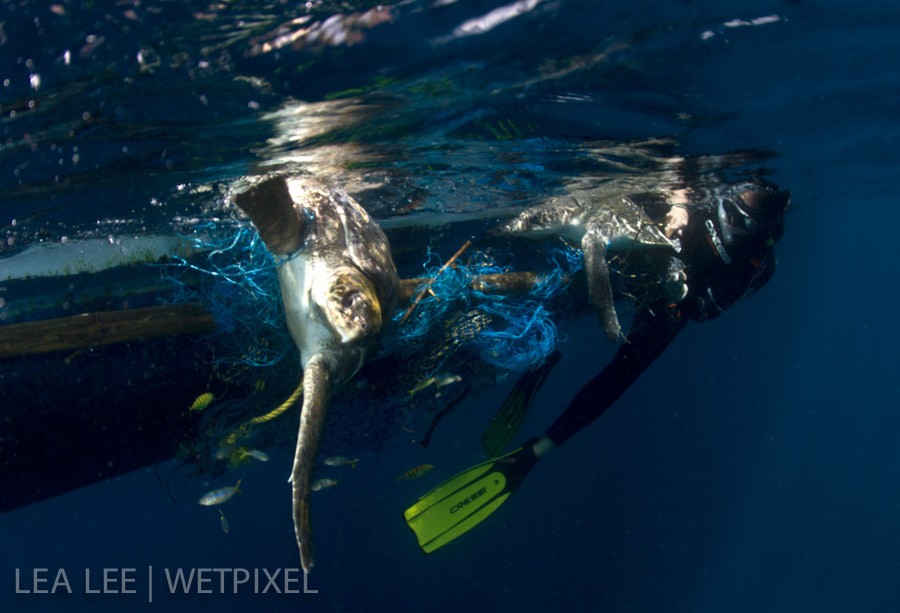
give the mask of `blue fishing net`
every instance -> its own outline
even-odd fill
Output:
[[[398,352],[405,354],[424,350],[455,312],[460,310],[479,309],[491,324],[465,338],[478,348],[479,356],[488,363],[504,370],[521,370],[542,362],[554,349],[559,334],[552,310],[546,306],[566,288],[569,278],[582,266],[580,251],[564,245],[547,251],[541,275],[527,295],[514,296],[474,289],[472,283],[483,276],[510,273],[511,267],[498,262],[500,256],[487,252],[470,252],[464,260],[442,269],[444,260],[429,247],[423,267],[424,278],[432,281],[417,288],[417,292],[427,285],[429,291],[415,306],[410,316],[401,323],[405,308],[395,313],[393,329],[385,340],[382,353]],[[274,366],[296,351],[286,329],[276,270],[278,263],[250,226],[207,222],[194,225],[186,236],[201,257],[190,259],[175,257],[165,273],[176,289],[172,302],[191,302],[212,313],[216,325],[218,350],[212,364],[221,370],[233,370],[237,367],[261,368]]]
[[[230,226],[221,222],[196,224],[186,236],[200,256],[193,258],[174,257],[172,263],[167,266],[164,275],[175,287],[173,302],[192,302],[212,314],[216,330],[215,340],[216,352],[211,364],[227,379],[248,368],[273,367],[296,350],[286,332],[283,308],[276,271],[277,262],[251,227],[244,225]]]
[[[442,259],[429,248],[424,266],[424,279],[431,280],[417,287],[415,296],[427,287],[427,295],[416,304],[410,316],[402,309],[394,317],[395,331],[386,344],[386,350],[407,353],[422,350],[434,341],[434,332],[454,321],[450,316],[453,311],[476,309],[485,315],[483,328],[473,333],[470,325],[464,338],[478,348],[479,357],[487,363],[503,370],[522,370],[540,363],[554,350],[559,334],[553,311],[547,305],[566,288],[572,275],[582,267],[581,252],[565,245],[549,250],[543,271],[526,295],[517,296],[496,292],[479,291],[477,281],[487,275],[509,274],[511,267],[498,264],[497,257],[485,252],[470,253],[465,263],[459,262],[444,268]],[[442,364],[434,364],[434,370],[440,369]]]
[[[405,309],[401,306],[364,369],[334,399],[328,422],[339,422],[341,427],[329,427],[324,447],[377,449],[410,420],[423,418],[454,395],[460,396],[513,371],[521,371],[542,362],[554,349],[559,338],[560,313],[555,304],[581,265],[580,251],[563,246],[532,253],[530,262],[505,251],[473,251],[442,271],[443,259],[429,248],[423,267],[429,290],[401,324]],[[249,224],[199,223],[184,233],[198,255],[188,258],[176,257],[164,269],[164,275],[175,287],[173,302],[191,302],[213,314],[217,332],[197,342],[212,370],[211,376],[224,383],[226,391],[200,417],[200,434],[190,452],[210,470],[223,470],[222,449],[290,443],[294,435],[294,427],[284,428],[286,418],[295,426],[296,415],[247,429],[243,424],[281,404],[299,381],[298,353],[286,328],[276,269],[278,264]],[[486,275],[509,275],[514,266],[543,271],[528,292],[512,294],[475,289],[472,282]],[[409,390],[423,379],[445,370],[462,375],[463,383],[448,389],[438,403],[433,388],[412,398]]]
[[[294,436],[294,427],[284,428],[283,420],[261,427],[246,427],[248,420],[279,406],[299,382],[299,355],[286,327],[276,268],[278,263],[262,242],[254,229],[246,224],[219,221],[195,224],[183,234],[197,254],[189,258],[175,256],[163,268],[163,276],[174,288],[171,299],[172,303],[191,303],[212,314],[216,332],[194,342],[191,346],[210,367],[209,380],[198,382],[198,389],[215,392],[215,401],[197,415],[197,438],[183,445],[179,455],[194,464],[199,472],[218,474],[247,459],[244,451],[290,444]]]

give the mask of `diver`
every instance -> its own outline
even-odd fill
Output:
[[[520,485],[540,457],[564,443],[603,414],[663,352],[690,320],[703,321],[714,318],[767,283],[775,269],[775,244],[782,235],[784,214],[790,203],[790,192],[764,180],[756,179],[718,188],[700,198],[682,197],[674,206],[668,199],[663,210],[666,236],[680,241],[679,259],[685,265],[680,279],[684,286],[681,301],[659,299],[656,303],[638,306],[626,338],[609,364],[580,390],[542,437],[532,438],[516,451],[473,467],[432,490],[405,512],[406,521],[416,534],[423,551],[430,552],[458,537],[488,516]],[[651,218],[661,218],[660,211],[647,210]]]

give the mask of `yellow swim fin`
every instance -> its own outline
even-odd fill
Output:
[[[421,549],[426,553],[430,553],[452,541],[476,526],[501,506],[523,481],[538,459],[532,446],[533,440],[507,455],[477,465],[455,476],[423,496],[403,513],[406,522],[416,535]]]

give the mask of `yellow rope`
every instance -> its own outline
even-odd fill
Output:
[[[245,425],[254,425],[270,421],[276,418],[289,409],[299,398],[302,394],[303,390],[302,376],[300,383],[288,399],[278,407],[264,415],[256,417],[248,421]]]
[[[266,414],[250,419],[242,424],[220,441],[219,448],[227,450],[237,446],[238,440],[248,437],[251,431],[251,426],[268,422],[278,417],[290,408],[299,398],[302,395],[303,387],[302,375],[301,381],[290,397],[275,409]]]

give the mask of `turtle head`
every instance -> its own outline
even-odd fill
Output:
[[[342,343],[347,344],[372,336],[380,331],[382,324],[382,311],[374,285],[360,270],[345,265],[334,270],[330,276],[323,306],[329,324],[334,333],[339,336]]]

